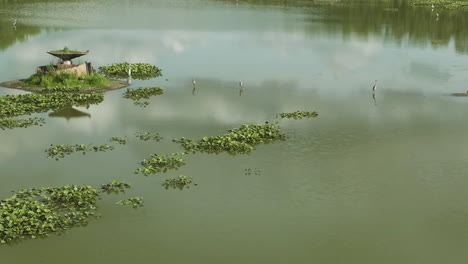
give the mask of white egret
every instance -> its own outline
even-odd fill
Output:
[[[378,80],[375,80],[375,83],[372,88],[373,93],[377,92],[376,91],[377,85]]]
[[[15,27],[17,23],[17,22],[16,18],[15,20],[14,18],[14,22],[11,24]]]
[[[196,80],[192,78],[192,83],[194,87],[196,84]]]

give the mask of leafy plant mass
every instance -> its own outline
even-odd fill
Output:
[[[41,126],[45,124],[45,120],[42,118],[33,117],[35,118],[21,119],[12,119],[4,118],[0,119],[0,129],[4,130],[7,129],[20,128],[24,128],[32,126],[37,126],[37,125]]]
[[[74,92],[81,91],[93,88],[104,88],[109,84],[109,80],[105,77],[99,74],[94,73],[89,75],[78,76],[77,74],[66,72],[61,72],[57,73],[53,72],[52,73],[40,74],[33,74],[27,79],[23,81],[31,86],[44,87],[43,91],[52,92]]]
[[[12,95],[0,96],[0,118],[11,117],[31,114],[45,112],[58,109],[72,105],[85,105],[96,104],[102,102],[104,98],[103,93],[97,93],[81,94],[69,93],[53,92],[55,93],[39,94],[28,94]]]
[[[185,187],[188,188],[190,187],[188,185],[192,183],[193,180],[192,177],[188,177],[183,175],[181,175],[177,178],[175,178],[165,179],[162,183],[162,185],[166,190],[170,188],[175,189],[183,190]]]
[[[305,118],[310,118],[317,117],[318,115],[318,113],[314,111],[296,111],[294,112],[285,112],[277,114],[282,118],[295,119],[295,120]]]
[[[126,137],[113,137],[109,140],[112,142],[113,142],[123,145],[127,144],[128,141]]]
[[[66,45],[62,50],[58,50],[50,51],[52,53],[66,54],[79,53],[84,53],[83,51],[73,50],[69,49]]]
[[[171,155],[162,155],[152,154],[149,160],[145,159],[140,163],[143,167],[138,169],[133,173],[138,174],[143,173],[146,177],[150,174],[156,174],[161,172],[165,172],[172,169],[177,169],[182,166],[185,165],[185,161],[181,158],[179,153],[174,153]]]
[[[102,66],[98,68],[99,72],[103,74],[107,77],[115,78],[124,79],[128,77],[129,69],[131,69],[131,77],[134,79],[145,80],[157,77],[162,76],[161,69],[153,65],[146,63],[131,63],[126,62],[122,63],[115,63],[109,66]]]
[[[134,208],[142,207],[143,205],[143,198],[138,196],[139,197],[128,198],[130,199],[122,200],[119,201],[115,204],[122,205],[130,205]]]
[[[140,101],[143,99],[149,99],[150,97],[163,94],[163,89],[158,87],[142,87],[144,88],[132,89],[127,89],[123,97],[129,99],[133,100],[135,105],[140,105],[138,106],[146,107],[150,103],[146,101]]]
[[[148,132],[138,132],[137,134],[136,132],[136,137],[141,140],[144,141],[153,140],[158,142],[163,139],[158,133],[154,133],[152,134]]]
[[[119,181],[113,181],[110,183],[101,185],[101,191],[106,193],[109,194],[113,193],[117,194],[121,193],[125,193],[125,189],[127,189],[131,188],[131,185],[127,183]]]
[[[420,6],[430,6],[435,5],[433,6],[437,8],[456,9],[461,9],[465,10],[468,9],[468,1],[464,0],[415,0],[414,2],[413,0],[413,5]]]
[[[251,125],[243,124],[240,128],[232,129],[227,133],[222,135],[210,137],[205,137],[195,142],[191,139],[183,138],[177,139],[173,141],[180,144],[184,148],[186,152],[190,152],[194,153],[196,152],[217,153],[226,152],[232,155],[239,154],[248,154],[254,149],[256,145],[263,143],[270,143],[279,140],[285,140],[286,136],[281,133],[277,124],[255,124]]]
[[[99,152],[104,152],[115,149],[113,148],[115,147],[105,144],[104,144],[97,146],[82,144],[68,145],[70,144],[62,144],[58,145],[51,145],[51,148],[45,149],[46,154],[47,152],[48,158],[54,158],[57,160],[71,154],[75,152],[82,152],[83,155],[87,153],[92,151],[96,152],[101,151]]]
[[[34,189],[26,189],[18,192],[9,198],[0,201],[0,243],[4,244],[9,243],[13,243],[23,239],[45,237],[53,233],[60,234],[73,227],[87,225],[90,219],[99,217],[96,211],[96,202],[99,197],[98,190],[90,186],[71,185],[61,187]]]

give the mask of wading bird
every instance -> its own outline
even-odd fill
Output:
[[[372,88],[373,93],[377,92],[376,91],[377,85],[378,80],[375,80],[375,83]]]
[[[241,79],[239,82],[239,86],[242,87],[243,85],[243,81]]]
[[[15,27],[17,23],[17,20],[15,18],[12,24],[14,28]]]
[[[192,83],[194,87],[196,84],[196,80],[192,78]]]

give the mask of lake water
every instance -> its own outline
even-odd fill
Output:
[[[124,90],[107,92],[103,103],[79,110],[88,114],[81,116],[48,117],[48,113],[33,115],[46,118],[46,126],[0,131],[1,198],[6,198],[14,191],[24,188],[73,184],[99,185],[116,179],[132,183],[133,187],[125,196],[106,196],[98,204],[103,217],[82,228],[75,228],[63,235],[40,240],[27,240],[17,245],[0,247],[1,263],[66,263],[322,263],[390,263],[467,263],[468,256],[468,98],[452,97],[449,93],[468,91],[468,12],[409,6],[405,1],[355,1],[343,3],[334,1],[202,1],[160,0],[18,1],[0,0],[0,81],[28,77],[37,67],[55,60],[46,51],[65,47],[91,52],[81,60],[92,61],[95,67],[116,62],[147,62],[162,68],[164,76],[149,81],[134,81],[132,87],[161,86],[165,95],[152,98],[148,107],[142,108],[121,97]],[[171,139],[183,137],[196,138],[221,134],[244,123],[262,123],[275,120],[276,113],[296,110],[317,110],[320,116],[314,119],[281,121],[281,128],[289,137],[283,142],[260,146],[249,155],[228,155],[192,154],[185,156],[187,165],[178,170],[147,177],[131,173],[139,166],[138,162],[154,153],[167,154],[182,151]],[[44,150],[52,144],[108,143],[111,136],[129,136],[130,143],[111,152],[71,156],[59,161],[47,158]],[[162,180],[181,175],[192,176],[198,185],[182,191],[161,188]],[[134,209],[114,205],[118,199],[143,195],[145,207]],[[133,134],[139,131],[158,132],[165,138],[160,143],[137,141]],[[0,95],[20,93],[16,90],[0,88]],[[376,79],[379,86],[373,99],[371,89]],[[196,91],[192,90],[192,77],[197,80]],[[239,79],[244,81],[243,94],[239,88]],[[17,22],[16,31],[11,24],[15,18]]]

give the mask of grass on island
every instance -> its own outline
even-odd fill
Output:
[[[58,50],[48,51],[51,53],[66,54],[81,53],[85,53],[85,51],[72,50],[65,46],[62,50]]]

